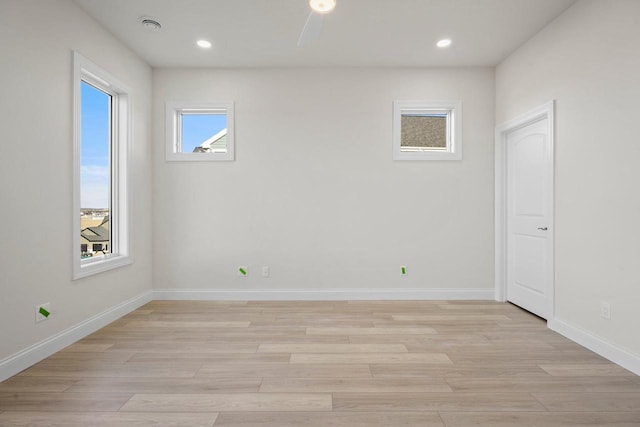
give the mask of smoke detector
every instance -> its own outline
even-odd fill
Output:
[[[156,31],[160,30],[162,26],[161,25],[158,21],[152,18],[148,17],[144,17],[140,18],[141,25],[147,30],[152,31]]]

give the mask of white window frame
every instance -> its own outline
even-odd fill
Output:
[[[393,160],[462,160],[462,105],[461,101],[400,101],[396,100],[393,104]],[[436,115],[446,115],[447,121],[447,144],[446,149],[423,147],[425,148],[409,149],[401,147],[401,120],[403,115],[423,115],[427,116]]]
[[[131,90],[109,73],[77,52],[73,53],[73,81],[74,111],[73,134],[74,145],[73,164],[73,280],[132,264],[131,197],[131,177],[130,164],[132,144]],[[111,127],[111,189],[110,224],[111,232],[110,253],[81,260],[80,244],[81,236],[80,224],[81,202],[81,86],[82,80],[107,93],[112,96]]]
[[[175,102],[171,101],[166,103],[166,161],[233,161],[235,157],[234,116],[234,104],[232,101],[222,102]],[[227,125],[227,135],[226,139],[227,149],[226,153],[214,152],[209,153],[205,152],[186,153],[181,151],[181,115],[185,113],[216,114],[222,114],[226,115]]]

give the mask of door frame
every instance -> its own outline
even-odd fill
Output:
[[[549,321],[553,320],[555,313],[555,206],[555,153],[554,122],[554,102],[553,100],[514,118],[496,127],[495,134],[495,249],[495,301],[507,301],[507,286],[506,282],[507,260],[507,157],[506,145],[507,137],[509,133],[547,118],[548,122],[547,134],[549,138],[552,169],[548,204],[552,207],[548,226],[550,231],[548,237],[551,241],[551,266],[549,274],[550,286],[550,293]]]

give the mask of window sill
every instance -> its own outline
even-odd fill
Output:
[[[120,255],[113,255],[106,257],[100,257],[100,259],[89,259],[80,261],[79,265],[74,269],[73,280],[75,280],[118,268],[132,264],[132,259],[130,256]]]
[[[234,161],[234,157],[233,153],[172,153],[166,153],[166,162],[183,161]]]
[[[460,150],[455,152],[445,151],[426,151],[408,151],[402,152],[394,151],[393,159],[396,160],[408,161],[433,160],[462,160],[462,154]]]

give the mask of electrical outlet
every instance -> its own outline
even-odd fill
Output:
[[[402,276],[406,276],[408,274],[407,267],[405,266],[401,266],[400,269],[400,273]]]
[[[244,277],[248,276],[249,273],[248,266],[238,266],[237,273],[239,277]]]
[[[262,277],[266,278],[269,277],[270,273],[270,271],[269,266],[263,266],[262,269]]]
[[[35,311],[35,322],[37,323],[48,319],[51,315],[51,304],[49,303],[45,303],[43,304],[37,305]]]
[[[608,320],[612,319],[611,318],[611,308],[609,303],[607,302],[601,302],[601,307],[600,314],[601,318]]]

